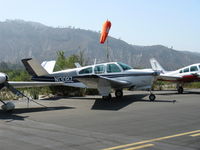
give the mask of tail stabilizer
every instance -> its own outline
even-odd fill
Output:
[[[151,57],[150,62],[152,69],[157,71],[161,71],[161,73],[166,73],[166,72],[163,68],[155,58],[152,58]]]
[[[51,61],[46,61],[42,62],[41,66],[50,74],[53,73],[53,72],[56,62],[57,61],[53,60]]]
[[[49,74],[39,63],[36,59],[30,58],[26,58],[28,59],[23,59],[21,60],[25,67],[28,73],[33,76],[44,76]]]

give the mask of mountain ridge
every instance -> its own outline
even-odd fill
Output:
[[[98,62],[106,62],[106,45],[99,44],[100,33],[93,31],[69,27],[65,28],[57,28],[44,25],[40,23],[28,21],[18,20],[7,20],[0,23],[0,60],[5,62],[18,63],[21,59],[29,57],[33,57],[39,59],[40,61],[47,60],[56,59],[56,51],[63,50],[67,56],[74,54],[77,54],[81,51],[83,51],[85,57],[89,63],[93,63],[94,59],[96,58]],[[128,64],[134,67],[139,67],[143,68],[150,67],[149,59],[153,57],[159,61],[163,67],[167,70],[171,70],[179,68],[191,64],[200,62],[200,53],[197,52],[179,51],[160,45],[144,46],[131,45],[122,40],[114,38],[109,36],[108,47],[111,61],[120,61]]]

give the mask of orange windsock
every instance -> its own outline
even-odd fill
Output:
[[[108,35],[109,31],[111,27],[111,22],[107,20],[103,25],[101,34],[100,38],[100,42],[102,45],[105,41]]]

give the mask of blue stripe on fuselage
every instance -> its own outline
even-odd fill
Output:
[[[152,76],[155,74],[153,73],[138,73],[134,74],[101,74],[95,75],[95,74],[79,76],[73,76],[71,81],[65,83],[74,83],[79,82],[76,78],[76,77],[79,78],[90,78],[88,77],[95,78],[99,78],[100,76],[110,78],[128,77],[133,76]],[[39,77],[32,77],[32,80],[35,81],[52,82],[56,82],[55,77],[41,76]],[[66,82],[64,81],[58,81],[61,82]]]

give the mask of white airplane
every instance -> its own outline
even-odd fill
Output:
[[[149,98],[152,102],[156,99],[155,95],[151,93],[151,89],[154,79],[158,74],[158,72],[151,69],[133,69],[129,66],[125,64],[117,62],[113,62],[97,64],[82,67],[76,63],[77,68],[71,69],[62,70],[62,71],[53,72],[53,67],[54,69],[55,62],[51,61],[40,64],[34,59],[30,58],[24,59],[22,61],[26,69],[31,76],[32,74],[32,80],[37,81],[61,82],[63,82],[65,86],[69,86],[83,88],[94,88],[98,90],[103,99],[111,99],[111,92],[114,88],[116,98],[121,98],[123,95],[123,89],[126,88],[130,90],[150,90],[150,94]]]
[[[23,81],[8,81],[8,75],[4,73],[0,72],[0,91],[3,88],[8,88],[10,91],[18,96],[20,96],[25,97],[29,99],[28,97],[23,94],[23,93],[16,89],[16,88],[33,87],[51,86],[54,85],[61,85],[64,83],[62,82],[39,82]],[[3,104],[1,107],[4,111],[10,111],[14,110],[15,106],[14,103],[10,102],[5,102],[2,100],[0,100]]]
[[[158,71],[160,71],[160,75],[156,78],[159,80],[163,81],[176,82],[177,84],[177,90],[179,94],[182,94],[184,90],[183,88],[184,84],[192,82],[200,81],[200,63],[196,64],[193,64],[179,69],[174,71],[165,71],[161,65],[160,65],[156,59],[152,58],[151,60],[150,58],[151,67],[152,65],[153,70]]]

